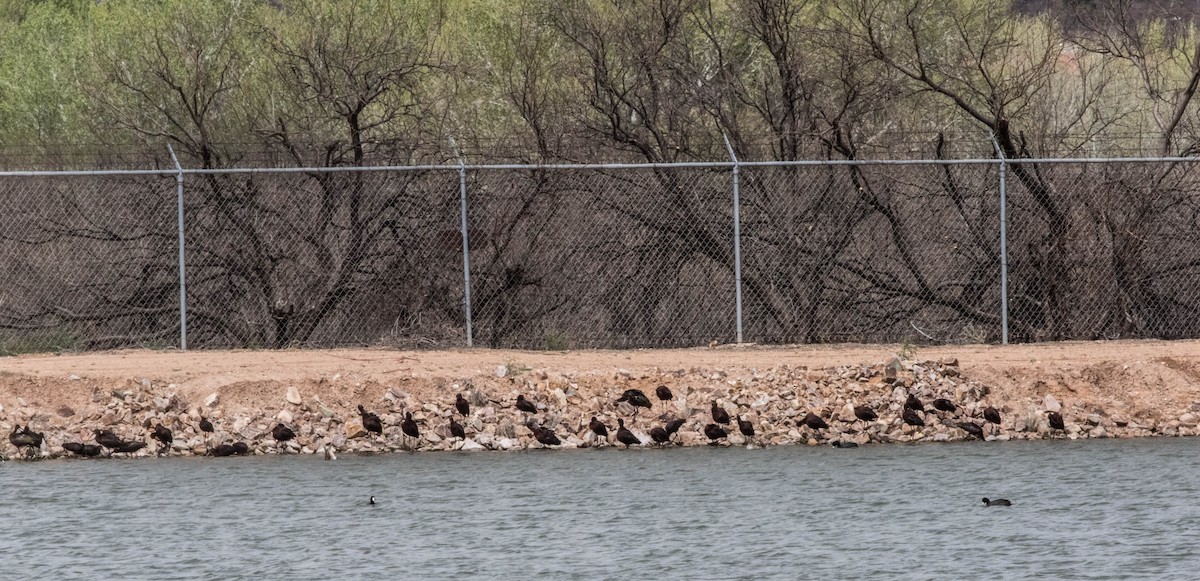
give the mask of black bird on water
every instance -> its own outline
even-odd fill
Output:
[[[860,446],[856,442],[848,441],[844,441],[838,440],[831,443],[832,447],[843,449],[856,448]]]
[[[756,434],[752,423],[746,420],[739,416],[737,421],[739,430],[742,435],[748,437],[752,437]]]
[[[653,406],[647,396],[641,390],[635,389],[627,389],[617,401],[617,403],[626,402],[634,407],[634,415],[636,416],[639,410],[637,409],[643,407],[649,409]]]
[[[878,419],[876,412],[871,408],[867,406],[854,406],[854,413],[857,418],[865,422],[870,422]]]
[[[462,439],[465,439],[465,431],[462,425],[458,424],[452,416],[450,419],[450,425],[449,429],[452,436]]]
[[[904,409],[910,409],[925,412],[922,402],[913,394],[909,394],[904,405]]]
[[[470,406],[468,401],[463,397],[462,393],[456,394],[455,407],[459,414],[465,417],[469,415],[470,411]]]
[[[616,434],[617,441],[625,445],[627,449],[630,445],[639,445],[642,443],[638,437],[625,427],[623,419],[618,419],[619,428]]]
[[[1048,411],[1048,420],[1051,428],[1059,430],[1065,430],[1064,420],[1061,414],[1058,412]]]
[[[173,434],[171,430],[159,423],[154,429],[151,434],[151,438],[161,443],[157,454],[161,455],[164,450],[169,452],[169,450],[173,442]]]
[[[525,399],[524,395],[518,395],[515,406],[519,411],[535,414],[537,413],[537,408],[533,403]]]
[[[1000,425],[1001,421],[1001,416],[998,410],[991,406],[989,406],[984,409],[983,414],[984,419],[989,422]]]
[[[916,409],[906,407],[902,412],[902,420],[907,424],[915,426],[926,426],[923,420],[918,414]]]
[[[370,496],[369,501],[369,505],[375,505],[376,503],[375,498],[374,496]]]
[[[670,435],[664,427],[655,427],[649,431],[649,435],[654,442],[661,445],[668,443],[670,439]]]
[[[91,457],[98,456],[102,450],[101,446],[92,444],[85,444],[77,442],[68,442],[63,444],[64,449],[78,456]]]
[[[545,446],[556,446],[561,445],[561,441],[553,431],[542,426],[531,425],[529,427],[533,432],[534,436],[537,441]]]
[[[954,413],[957,409],[954,403],[947,399],[943,398],[937,398],[932,401],[932,405],[936,410]]]
[[[810,411],[803,420],[803,423],[813,431],[829,428],[828,424],[820,417]]]
[[[656,397],[663,403],[665,409],[665,402],[673,400],[673,394],[671,390],[665,385],[660,385],[655,389]]]
[[[981,500],[985,506],[1011,506],[1012,504],[1010,500],[1006,499],[997,499],[991,500],[985,497]]]
[[[411,412],[406,412],[404,421],[401,424],[402,432],[407,436],[414,438],[420,438],[420,432],[417,423],[413,420]]]
[[[209,450],[208,454],[215,457],[226,457],[234,455],[236,451],[234,446],[229,444],[221,444]]]
[[[710,444],[714,445],[722,438],[727,437],[728,433],[718,425],[710,423],[706,425],[703,431],[706,437],[710,438]]]
[[[369,433],[382,434],[382,422],[379,416],[375,413],[366,411],[363,405],[359,404],[357,407],[362,421],[363,428],[367,430]]]
[[[232,447],[235,455],[247,455],[250,451],[249,445],[245,442],[239,442],[241,441],[232,443]]]
[[[730,417],[726,410],[723,408],[714,400],[711,404],[711,415],[715,423],[726,425],[730,423]]]
[[[598,420],[596,416],[593,415],[589,423],[589,430],[593,432],[597,436],[603,438],[607,441],[608,435],[608,430],[606,425],[602,421]]]
[[[271,431],[272,438],[276,440],[277,446],[283,442],[291,440],[295,438],[295,432],[280,422]]]
[[[982,427],[972,422],[962,422],[957,425],[970,435],[981,440],[985,439]]]
[[[199,427],[201,432],[208,433],[214,433],[214,427],[211,421],[201,415],[199,422]]]

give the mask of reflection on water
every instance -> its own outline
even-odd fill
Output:
[[[509,453],[431,453],[344,457],[333,463],[310,457],[152,459],[135,461],[56,461],[0,464],[0,550],[5,556],[0,577],[15,579],[321,579],[394,576],[409,578],[857,578],[918,579],[941,578],[1196,578],[1200,542],[1200,468],[1193,439],[1122,441],[973,443],[872,446],[847,450],[820,448],[529,451]],[[1012,508],[982,507],[983,496],[1013,499]]]

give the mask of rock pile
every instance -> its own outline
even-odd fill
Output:
[[[962,376],[956,360],[909,362],[893,359],[883,364],[814,370],[783,365],[763,370],[695,369],[636,373],[620,370],[610,375],[559,373],[542,370],[481,376],[443,386],[436,401],[424,401],[390,387],[378,401],[322,401],[291,385],[281,393],[263,395],[260,409],[226,406],[219,392],[188,402],[174,385],[142,380],[95,388],[91,404],[79,410],[61,404],[37,410],[20,399],[0,412],[0,429],[8,433],[25,424],[46,435],[34,458],[69,456],[62,445],[73,442],[92,443],[94,429],[109,429],[122,439],[146,441],[149,445],[128,456],[149,456],[160,452],[148,436],[158,423],[175,432],[168,455],[204,455],[218,446],[244,442],[252,454],[289,453],[375,453],[408,450],[518,450],[543,447],[530,427],[552,431],[565,449],[613,445],[616,441],[597,437],[587,426],[594,415],[615,435],[619,418],[644,445],[654,445],[648,433],[674,419],[685,420],[668,445],[710,445],[703,429],[713,421],[713,401],[733,419],[719,445],[839,445],[898,442],[945,442],[976,438],[968,429],[989,440],[1197,435],[1200,415],[1190,410],[1170,421],[1126,417],[1120,410],[1096,409],[1047,396],[1031,401],[994,401],[989,387]],[[651,393],[652,408],[638,408],[618,400],[629,388]],[[381,434],[369,433],[360,421],[359,404],[378,415],[384,427]],[[910,395],[925,403],[915,414],[923,426],[901,419]],[[279,444],[271,437],[271,429],[279,423],[294,429],[296,438]],[[418,438],[405,437],[400,426],[408,411],[421,431]],[[1066,420],[1065,430],[1053,430],[1047,422],[1047,411],[1059,411]],[[537,413],[519,412],[513,405],[519,394],[535,404]],[[455,394],[462,393],[471,406],[468,417],[457,414]],[[982,410],[990,405],[1001,411],[1001,424],[986,422]],[[878,417],[871,422],[855,417],[855,406],[868,406]],[[448,431],[451,416],[463,426],[467,438],[452,437]],[[667,385],[674,396],[669,402],[653,398],[658,385]],[[739,418],[752,424],[755,435],[747,438],[736,429]],[[829,425],[815,430],[803,420],[812,413]],[[949,400],[955,410],[942,412],[929,404],[936,399]],[[201,432],[199,425],[202,415],[214,423],[213,433]],[[14,446],[7,444],[6,458],[20,459]]]

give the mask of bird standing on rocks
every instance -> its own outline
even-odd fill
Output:
[[[295,432],[290,428],[281,423],[278,423],[271,431],[272,438],[276,441],[276,445],[282,450],[281,444],[295,438]]]
[[[650,430],[649,435],[654,442],[658,444],[663,445],[670,441],[670,435],[664,427],[655,427]]]
[[[30,430],[27,425],[23,428],[14,425],[14,430],[10,433],[9,440],[20,452],[22,448],[26,448],[24,455],[31,456],[36,449],[40,448],[43,439],[42,434],[37,433]]]
[[[664,406],[664,414],[665,410],[666,402],[673,400],[673,392],[665,385],[660,385],[655,389],[656,396]]]
[[[208,450],[208,455],[216,457],[226,457],[234,455],[236,451],[235,447],[230,444],[220,444]]]
[[[1065,430],[1065,425],[1063,417],[1060,412],[1048,411],[1048,419],[1049,425],[1052,429]]]
[[[535,414],[537,413],[537,407],[531,402],[525,399],[524,395],[518,395],[515,406],[519,411]]]
[[[463,397],[462,393],[456,394],[455,407],[459,414],[465,417],[470,415],[470,403]]]
[[[669,421],[664,428],[669,435],[673,435],[678,432],[685,422],[686,419],[680,418]]]
[[[234,442],[231,446],[235,455],[245,455],[249,454],[250,450],[249,446],[246,442],[242,442]]]
[[[909,394],[905,402],[904,407],[906,409],[910,409],[923,412],[925,411],[922,402],[913,394]]]
[[[553,431],[542,426],[532,425],[532,423],[528,426],[533,432],[535,439],[544,446],[556,446],[561,445],[561,441]]]
[[[211,421],[201,415],[199,422],[199,428],[201,432],[205,433],[210,434],[214,432],[214,427]]]
[[[973,422],[962,422],[957,425],[970,435],[981,440],[985,439],[982,427]]]
[[[410,437],[417,440],[417,445],[419,445],[419,440],[420,434],[418,426],[416,422],[413,418],[411,412],[406,412],[404,421],[401,424],[401,428],[403,433],[406,437]]]
[[[602,421],[598,420],[596,416],[592,416],[589,425],[589,429],[596,437],[603,438],[607,443],[608,437],[608,430],[606,425]]]
[[[811,412],[810,412],[803,418],[803,423],[810,429],[815,431],[826,429],[830,426],[826,423],[822,418]]]
[[[997,425],[1001,424],[1001,416],[998,410],[991,406],[987,406],[983,411],[983,416],[985,420],[991,423],[997,424]]]
[[[646,395],[639,389],[626,389],[621,397],[616,400],[617,403],[626,402],[634,407],[634,415],[636,416],[638,412],[638,408],[645,408],[650,409],[652,406],[650,401]]]
[[[871,408],[867,406],[854,406],[854,413],[857,418],[865,422],[871,422],[878,419],[876,412]]]
[[[706,425],[703,431],[706,437],[709,437],[711,445],[716,445],[718,440],[727,437],[728,433],[716,424],[711,423]]]
[[[125,441],[116,436],[111,430],[105,429],[94,429],[95,440],[99,445],[110,450],[110,455],[114,451],[125,446]]]
[[[748,438],[755,436],[755,430],[752,423],[740,416],[739,416],[737,421],[739,430],[742,435]]]
[[[937,398],[932,401],[932,407],[937,410],[951,413],[955,412],[957,408],[954,403],[947,399],[943,398]]]
[[[925,423],[918,413],[917,409],[905,407],[902,413],[902,419],[904,423],[914,426],[924,427]]]
[[[375,413],[366,411],[363,405],[359,404],[357,408],[360,414],[363,428],[369,433],[380,435],[382,435],[383,426],[380,417]]]
[[[462,425],[458,424],[455,419],[451,416],[449,430],[452,436],[462,439],[465,439],[465,431]]]
[[[726,425],[730,423],[730,417],[728,413],[725,409],[718,405],[717,401],[713,400],[711,404],[711,415],[714,421],[718,424]]]
[[[154,429],[151,434],[151,438],[159,442],[160,446],[158,452],[161,457],[164,451],[169,452],[171,446],[173,442],[173,434],[171,430],[159,423]]]
[[[616,436],[618,442],[625,444],[626,448],[632,445],[639,445],[642,443],[639,438],[626,428],[623,419],[618,419],[619,427]]]
[[[64,449],[78,456],[93,457],[97,456],[101,453],[102,449],[100,445],[86,444],[75,442],[68,442],[61,445]]]
[[[1012,504],[1010,500],[1006,499],[997,499],[991,500],[985,497],[981,500],[985,506],[1011,506]]]
[[[124,442],[122,446],[118,447],[114,451],[118,453],[133,453],[147,446],[146,441],[136,440],[132,441]]]

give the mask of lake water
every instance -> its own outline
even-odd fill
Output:
[[[0,579],[347,579],[356,578],[595,579],[930,578],[1185,579],[1200,577],[1200,441],[1192,439],[1125,440],[891,445],[850,449],[781,447],[759,450],[720,448],[400,454],[341,458],[331,463],[315,457],[278,457],[12,462],[0,465]],[[983,496],[1011,498],[1011,508],[982,507]]]

